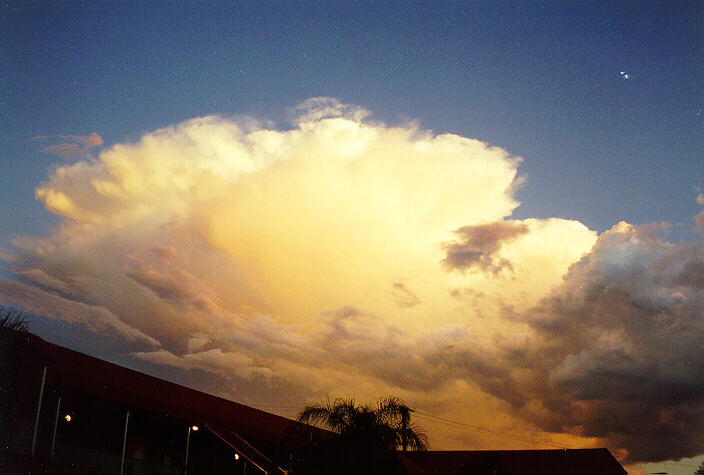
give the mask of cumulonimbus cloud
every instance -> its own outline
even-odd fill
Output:
[[[138,142],[117,144],[102,150],[97,158],[60,166],[35,193],[46,209],[63,220],[48,238],[20,237],[4,255],[18,282],[0,281],[2,300],[54,318],[68,318],[70,304],[95,333],[120,334],[135,341],[134,357],[152,363],[231,377],[241,401],[280,390],[280,399],[330,393],[373,398],[388,393],[404,396],[410,403],[483,424],[503,424],[527,432],[563,434],[620,449],[633,461],[697,454],[702,442],[696,430],[677,450],[664,443],[647,455],[660,436],[650,429],[692,428],[682,420],[698,413],[700,364],[678,364],[701,348],[701,251],[661,242],[653,232],[623,224],[599,237],[579,222],[555,218],[512,220],[520,159],[499,148],[458,135],[436,135],[410,124],[392,126],[368,120],[369,112],[328,98],[314,98],[293,109],[294,126],[281,130],[250,118],[201,117],[144,135]],[[624,415],[631,400],[650,411],[659,421],[649,429]],[[436,447],[455,448],[470,439],[431,430]],[[481,447],[493,447],[490,442],[471,439]]]

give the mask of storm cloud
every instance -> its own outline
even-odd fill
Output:
[[[521,159],[480,141],[451,134],[437,135],[411,124],[389,125],[371,120],[371,112],[327,98],[314,98],[291,110],[292,124],[280,128],[250,117],[204,116],[149,133],[134,143],[119,143],[103,148],[97,157],[58,167],[34,193],[47,211],[59,216],[60,224],[46,237],[20,237],[2,255],[16,279],[0,281],[1,300],[51,318],[84,324],[93,335],[130,340],[134,360],[182,371],[183,378],[200,371],[219,377],[218,393],[240,401],[303,405],[307,397],[354,394],[362,400],[395,393],[417,408],[489,428],[526,434],[566,445],[607,446],[630,462],[700,454],[704,366],[699,360],[703,346],[704,258],[700,245],[684,246],[664,242],[653,227],[634,227],[623,222],[600,236],[574,219],[512,219]],[[435,448],[515,448],[515,441],[500,441],[428,427]]]
[[[704,289],[702,285],[704,254],[701,244],[679,246],[665,242],[652,227],[636,227],[621,222],[601,236],[591,251],[571,267],[563,282],[537,305],[515,317],[533,330],[528,340],[520,344],[498,345],[499,352],[489,358],[467,354],[469,377],[477,381],[486,390],[511,403],[524,418],[549,431],[570,431],[604,440],[611,448],[623,448],[626,462],[653,461],[690,457],[701,453],[704,443],[700,430],[704,421],[704,363],[701,357],[704,341]],[[483,373],[471,365],[496,364],[497,359],[502,365],[492,372],[492,382],[481,382]],[[507,397],[505,391],[512,387],[522,394],[525,400]],[[526,400],[540,402],[529,405]]]

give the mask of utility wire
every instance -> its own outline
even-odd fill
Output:
[[[699,466],[700,464],[696,462],[675,461],[674,461],[668,461],[664,462],[650,462],[653,463],[659,463],[666,464],[671,465],[669,464],[676,465],[682,465],[695,466]]]
[[[437,416],[416,410],[412,413],[423,420],[451,427],[466,429],[494,438],[499,439],[509,440],[517,442],[531,443],[559,449],[570,449],[575,447],[564,444],[558,444],[542,439],[535,438],[528,436],[475,426],[462,422]],[[297,416],[299,408],[298,406],[260,405],[251,406],[263,410],[278,410],[287,414],[293,411]]]
[[[518,434],[475,426],[462,422],[444,418],[415,410],[414,414],[424,417],[428,420],[445,425],[472,430],[492,437],[524,442],[532,443],[561,449],[574,448],[566,444],[558,444],[545,440]]]

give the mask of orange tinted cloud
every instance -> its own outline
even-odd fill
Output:
[[[44,147],[42,150],[47,153],[57,154],[63,158],[67,158],[79,154],[85,153],[94,148],[103,144],[103,140],[97,133],[93,132],[90,136],[66,135],[59,135],[55,137],[65,141],[61,143]],[[36,140],[49,138],[45,136],[39,136],[32,138]]]
[[[698,378],[699,365],[677,366],[677,358],[687,359],[700,342],[682,329],[697,329],[702,291],[698,286],[699,252],[659,241],[653,230],[621,224],[600,237],[577,221],[561,219],[512,219],[520,159],[472,138],[426,131],[413,124],[389,125],[369,120],[369,111],[317,97],[292,110],[294,125],[281,129],[250,118],[201,117],[147,134],[135,143],[120,143],[101,150],[97,157],[61,166],[34,192],[45,208],[63,220],[48,238],[21,238],[5,258],[21,283],[0,282],[3,299],[58,318],[70,318],[51,304],[74,305],[96,328],[142,340],[134,348],[134,358],[191,371],[205,371],[225,379],[238,399],[265,397],[302,405],[306,396],[355,394],[362,400],[394,393],[426,411],[565,443],[608,444],[634,460],[647,457],[637,446],[651,447],[653,432],[642,428],[644,440],[603,422],[627,413],[628,400],[652,401],[657,394],[667,394],[671,379],[655,377],[651,383],[618,385],[661,364],[677,369],[677,382]],[[514,447],[515,443],[429,426],[433,443],[439,448]],[[648,407],[663,418],[681,421],[686,413],[661,399]],[[679,393],[698,402],[698,387]],[[698,443],[695,436],[683,444],[682,455]],[[606,388],[593,385],[593,381],[610,381]]]

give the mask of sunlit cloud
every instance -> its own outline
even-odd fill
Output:
[[[265,393],[302,404],[305,398],[325,394],[371,398],[396,393],[415,406],[490,427],[587,444],[608,444],[634,461],[648,458],[640,447],[653,447],[657,429],[687,428],[686,415],[700,417],[696,404],[704,397],[704,389],[684,382],[703,381],[700,365],[689,361],[701,346],[701,250],[662,242],[654,229],[620,224],[600,237],[579,222],[560,218],[511,220],[521,179],[518,168],[522,160],[497,147],[453,134],[436,135],[413,124],[389,125],[372,121],[369,111],[328,98],[314,98],[291,110],[292,126],[282,129],[253,118],[202,117],[146,134],[137,142],[111,145],[92,158],[61,166],[34,193],[47,210],[62,219],[49,237],[20,237],[2,254],[18,282],[0,281],[0,296],[8,302],[57,319],[81,319],[93,332],[117,334],[135,341],[133,358],[182,370],[212,373],[232,383],[230,396],[246,401]],[[430,429],[433,443],[443,448],[493,448],[497,440]],[[660,419],[650,427],[643,426],[644,414],[625,410],[631,400]],[[694,434],[673,454],[692,455],[699,441]],[[97,141],[72,141],[78,146],[97,146]]]

